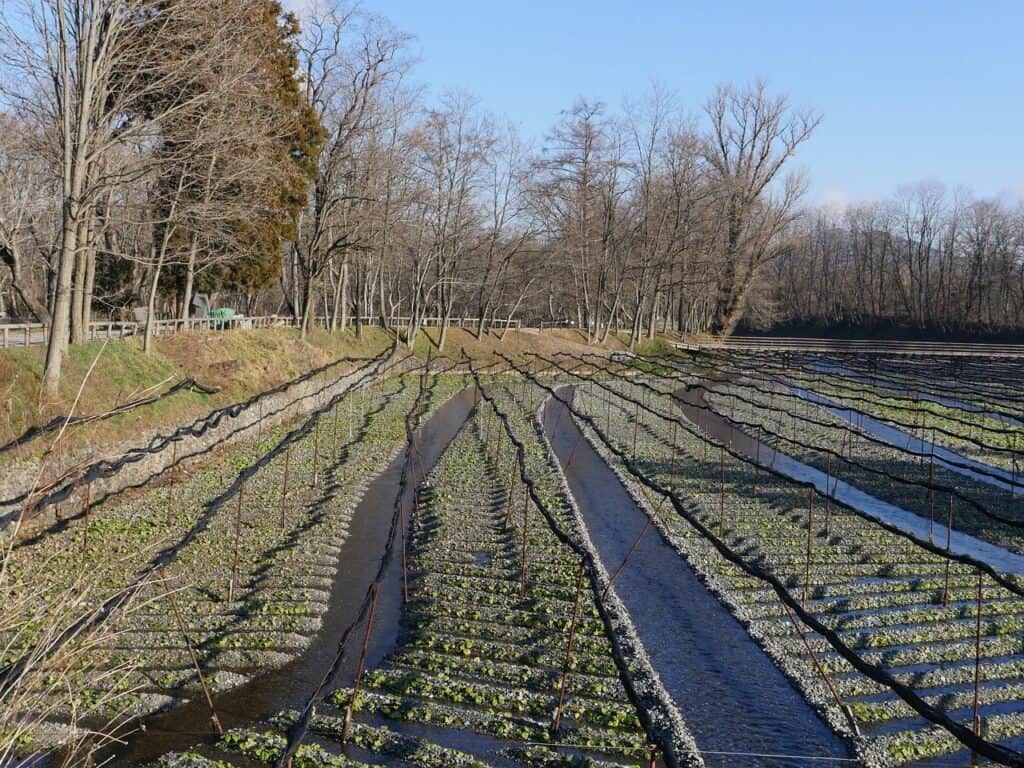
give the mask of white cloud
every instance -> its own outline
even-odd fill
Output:
[[[847,191],[837,187],[831,187],[823,190],[816,195],[813,202],[818,206],[837,212],[840,212],[854,203],[854,197]]]

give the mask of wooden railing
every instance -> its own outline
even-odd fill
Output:
[[[270,327],[297,327],[297,320],[288,316],[257,316],[253,317],[169,319],[153,321],[153,336],[164,337],[182,333],[205,331],[246,330]],[[49,334],[49,326],[41,323],[0,325],[0,349],[4,349],[45,344]],[[87,340],[120,339],[131,338],[145,333],[145,323],[113,321],[90,322]],[[449,327],[477,328],[481,322],[478,318],[450,318]],[[384,318],[388,327],[406,328],[412,319],[407,316],[391,316]],[[495,319],[487,322],[490,327],[520,329],[520,320]],[[439,327],[444,319],[440,317],[426,317],[421,320],[421,325],[427,327]],[[316,327],[329,328],[329,319],[323,316],[312,318]],[[380,316],[358,318],[365,325],[379,324]]]

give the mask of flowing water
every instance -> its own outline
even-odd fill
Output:
[[[653,526],[645,534],[615,581],[615,589],[630,615],[653,666],[693,734],[708,766],[748,766],[752,768],[856,765],[845,743],[834,734],[676,551]],[[544,410],[544,425],[601,560],[610,574],[619,567],[649,519],[646,513],[638,507],[611,469],[586,440],[563,404],[551,399]]]
[[[214,705],[224,729],[251,724],[286,709],[300,707],[317,686],[334,659],[343,629],[357,618],[362,597],[371,584],[383,555],[404,465],[403,451],[372,481],[353,514],[347,538],[342,545],[337,573],[331,592],[330,606],[323,619],[323,625],[308,648],[296,659],[245,684],[214,696]],[[201,696],[167,712],[147,717],[132,724],[135,728],[110,757],[115,768],[150,761],[167,752],[186,750],[198,744],[216,741],[210,730],[209,710]],[[464,424],[474,405],[473,393],[467,388],[442,405],[415,433],[419,460],[414,469],[428,472]],[[392,557],[381,587],[366,665],[371,669],[396,645],[401,615],[401,556]],[[339,682],[348,685],[354,678],[363,632],[351,632]],[[403,499],[407,509],[411,503],[414,484],[411,476]]]

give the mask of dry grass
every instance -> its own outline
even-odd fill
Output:
[[[215,395],[184,391],[151,405],[95,423],[69,429],[63,441],[63,450],[72,456],[90,452],[98,446],[115,447],[152,430],[177,426],[220,407],[247,399],[343,356],[372,356],[391,346],[394,335],[377,327],[365,327],[359,339],[352,329],[331,334],[316,329],[303,341],[295,329],[271,328],[240,332],[184,334],[156,340],[154,353],[145,355],[136,341],[128,340],[109,343],[84,386],[78,412],[84,415],[104,413],[144,394],[154,394],[189,376],[206,386],[221,387]],[[40,399],[43,358],[43,348],[0,351],[0,445],[9,442],[29,429],[67,413],[103,343],[96,342],[72,348],[65,371],[59,400],[50,403]],[[429,348],[435,356],[457,359],[463,349],[477,361],[493,362],[498,350],[515,358],[530,352],[549,354],[559,351],[579,352],[596,350],[578,330],[554,329],[541,332],[509,331],[502,340],[498,334],[487,334],[478,340],[473,332],[452,328],[443,351],[437,351],[438,329],[422,330],[414,351],[423,358]],[[38,440],[0,457],[0,466],[14,459],[38,456],[47,441]],[[619,339],[611,339],[609,348],[624,349]]]
[[[273,328],[245,332],[188,334],[157,340],[153,354],[145,355],[136,341],[126,340],[108,344],[83,390],[78,412],[83,415],[102,414],[141,395],[158,392],[185,378],[194,378],[203,385],[222,388],[213,396],[185,390],[157,403],[80,428],[71,428],[65,436],[63,450],[73,454],[97,444],[115,445],[153,429],[179,425],[219,407],[241,401],[345,355],[374,355],[391,345],[391,336],[379,329],[365,329],[362,341],[356,341],[352,332],[330,335],[318,330],[302,341],[295,329]],[[102,341],[71,348],[58,401],[47,402],[40,397],[44,349],[0,351],[0,445],[9,442],[29,429],[68,413],[88,370],[103,346]],[[0,463],[39,454],[45,441],[39,440],[0,458]]]

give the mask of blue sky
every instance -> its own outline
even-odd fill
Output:
[[[476,95],[486,109],[516,121],[526,135],[540,140],[557,115],[581,95],[619,106],[625,97],[642,95],[653,79],[678,92],[684,106],[696,114],[716,83],[763,78],[798,104],[810,106],[825,115],[823,124],[797,158],[810,177],[812,200],[854,201],[889,196],[902,184],[937,178],[952,188],[961,184],[980,196],[1010,195],[1024,199],[1024,41],[1024,2],[1020,0],[889,0],[774,0],[625,0],[522,0],[501,3],[465,0],[364,0],[362,7],[389,17],[400,29],[415,36],[413,49],[421,59],[414,76],[436,95],[448,89],[464,89]]]

